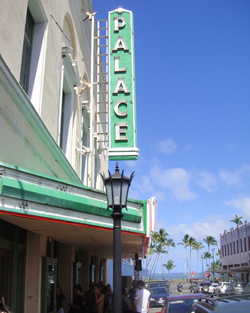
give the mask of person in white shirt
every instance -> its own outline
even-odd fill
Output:
[[[139,313],[146,313],[149,311],[149,307],[150,299],[149,301],[150,296],[150,292],[146,289],[145,290],[145,285],[144,281],[140,280],[139,280],[137,284],[138,288],[139,288],[136,293],[136,311]]]

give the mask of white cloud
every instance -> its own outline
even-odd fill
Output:
[[[245,198],[230,200],[232,201],[226,201],[225,204],[226,204],[233,207],[237,209],[240,209],[244,219],[249,220],[250,220],[250,197],[245,197]]]
[[[230,225],[229,226],[230,220],[226,221],[221,217],[216,215],[212,215],[207,217],[197,222],[192,222],[187,224],[183,223],[176,225],[172,225],[166,228],[166,222],[164,227],[169,234],[170,238],[173,238],[176,243],[181,242],[186,233],[193,237],[198,241],[203,243],[206,250],[206,245],[203,239],[207,236],[213,236],[217,241],[219,247],[220,241],[220,233],[223,233],[225,229],[229,229]],[[163,221],[160,225],[164,225]]]
[[[243,176],[250,171],[250,166],[246,165],[241,166],[243,167],[238,168],[231,172],[230,172],[226,170],[219,170],[219,174],[220,180],[230,186],[242,187],[244,186],[243,181]]]
[[[156,166],[151,170],[150,175],[151,177],[153,182],[160,188],[166,189],[166,193],[170,191],[173,197],[178,200],[181,201],[193,199],[197,197],[197,195],[191,191],[189,186],[190,182],[190,176],[183,168],[161,169],[157,166]]]
[[[201,186],[206,190],[209,192],[214,191],[216,188],[217,190],[217,180],[215,176],[213,174],[206,170],[202,170],[194,175],[196,183]]]
[[[154,193],[155,190],[154,189],[151,180],[151,178],[146,176],[142,176],[139,181],[140,182],[136,182],[134,181],[131,185],[131,186],[133,189],[137,189],[140,194],[150,193]]]
[[[166,139],[166,140],[156,143],[156,146],[157,150],[163,153],[168,154],[174,154],[176,151],[177,147],[175,143],[172,139]]]

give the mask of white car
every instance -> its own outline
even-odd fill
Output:
[[[226,288],[232,283],[228,282],[220,282],[216,288],[215,287],[214,293],[225,293]]]
[[[215,293],[215,288],[220,284],[218,283],[212,283],[209,287],[208,293]]]

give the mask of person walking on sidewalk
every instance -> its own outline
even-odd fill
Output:
[[[138,289],[136,293],[136,311],[139,313],[146,313],[149,311],[149,307],[150,299],[149,301],[150,293],[146,288],[145,290],[145,285],[144,281],[140,280],[137,282]]]

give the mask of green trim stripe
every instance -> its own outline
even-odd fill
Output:
[[[47,179],[53,182],[57,182],[63,184],[65,184],[71,186],[78,187],[82,189],[96,192],[100,194],[105,194],[105,192],[101,190],[96,189],[86,186],[85,186],[81,183],[82,184],[74,183],[69,181],[54,177],[42,174],[38,172],[36,172],[20,167],[16,166],[3,162],[0,161],[0,166],[2,166],[6,169],[8,169],[22,173],[27,174],[38,177],[36,178],[39,179],[43,179],[41,178]],[[136,203],[142,205],[143,205],[146,200],[138,200],[130,199],[129,197],[128,202]]]
[[[19,215],[19,216],[23,214],[25,218],[38,219],[43,219],[60,221],[63,223],[75,224],[75,223],[84,225],[90,227],[101,227],[112,230],[113,228],[113,223],[109,224],[101,225],[96,222],[89,221],[85,219],[84,220],[77,218],[73,217],[69,218],[64,216],[58,216],[47,214],[34,212],[34,211],[30,212],[29,210],[21,209],[7,209],[3,206],[0,206],[0,211],[9,212],[7,213],[12,215],[12,214],[16,216]],[[122,228],[121,228],[123,232],[129,232],[141,234],[145,235],[145,231],[144,230],[132,229],[130,227],[124,226],[122,224]],[[109,210],[109,214],[111,215],[111,213]]]
[[[0,193],[1,195],[15,198],[27,201],[35,202],[40,204],[52,206],[70,210],[78,211],[83,213],[87,213],[110,218],[112,211],[113,210],[107,211],[107,206],[106,202],[65,192],[33,184],[2,176],[0,183]],[[136,223],[140,223],[142,218],[142,214],[139,210],[128,208],[128,210],[123,210],[124,215],[123,220]]]

